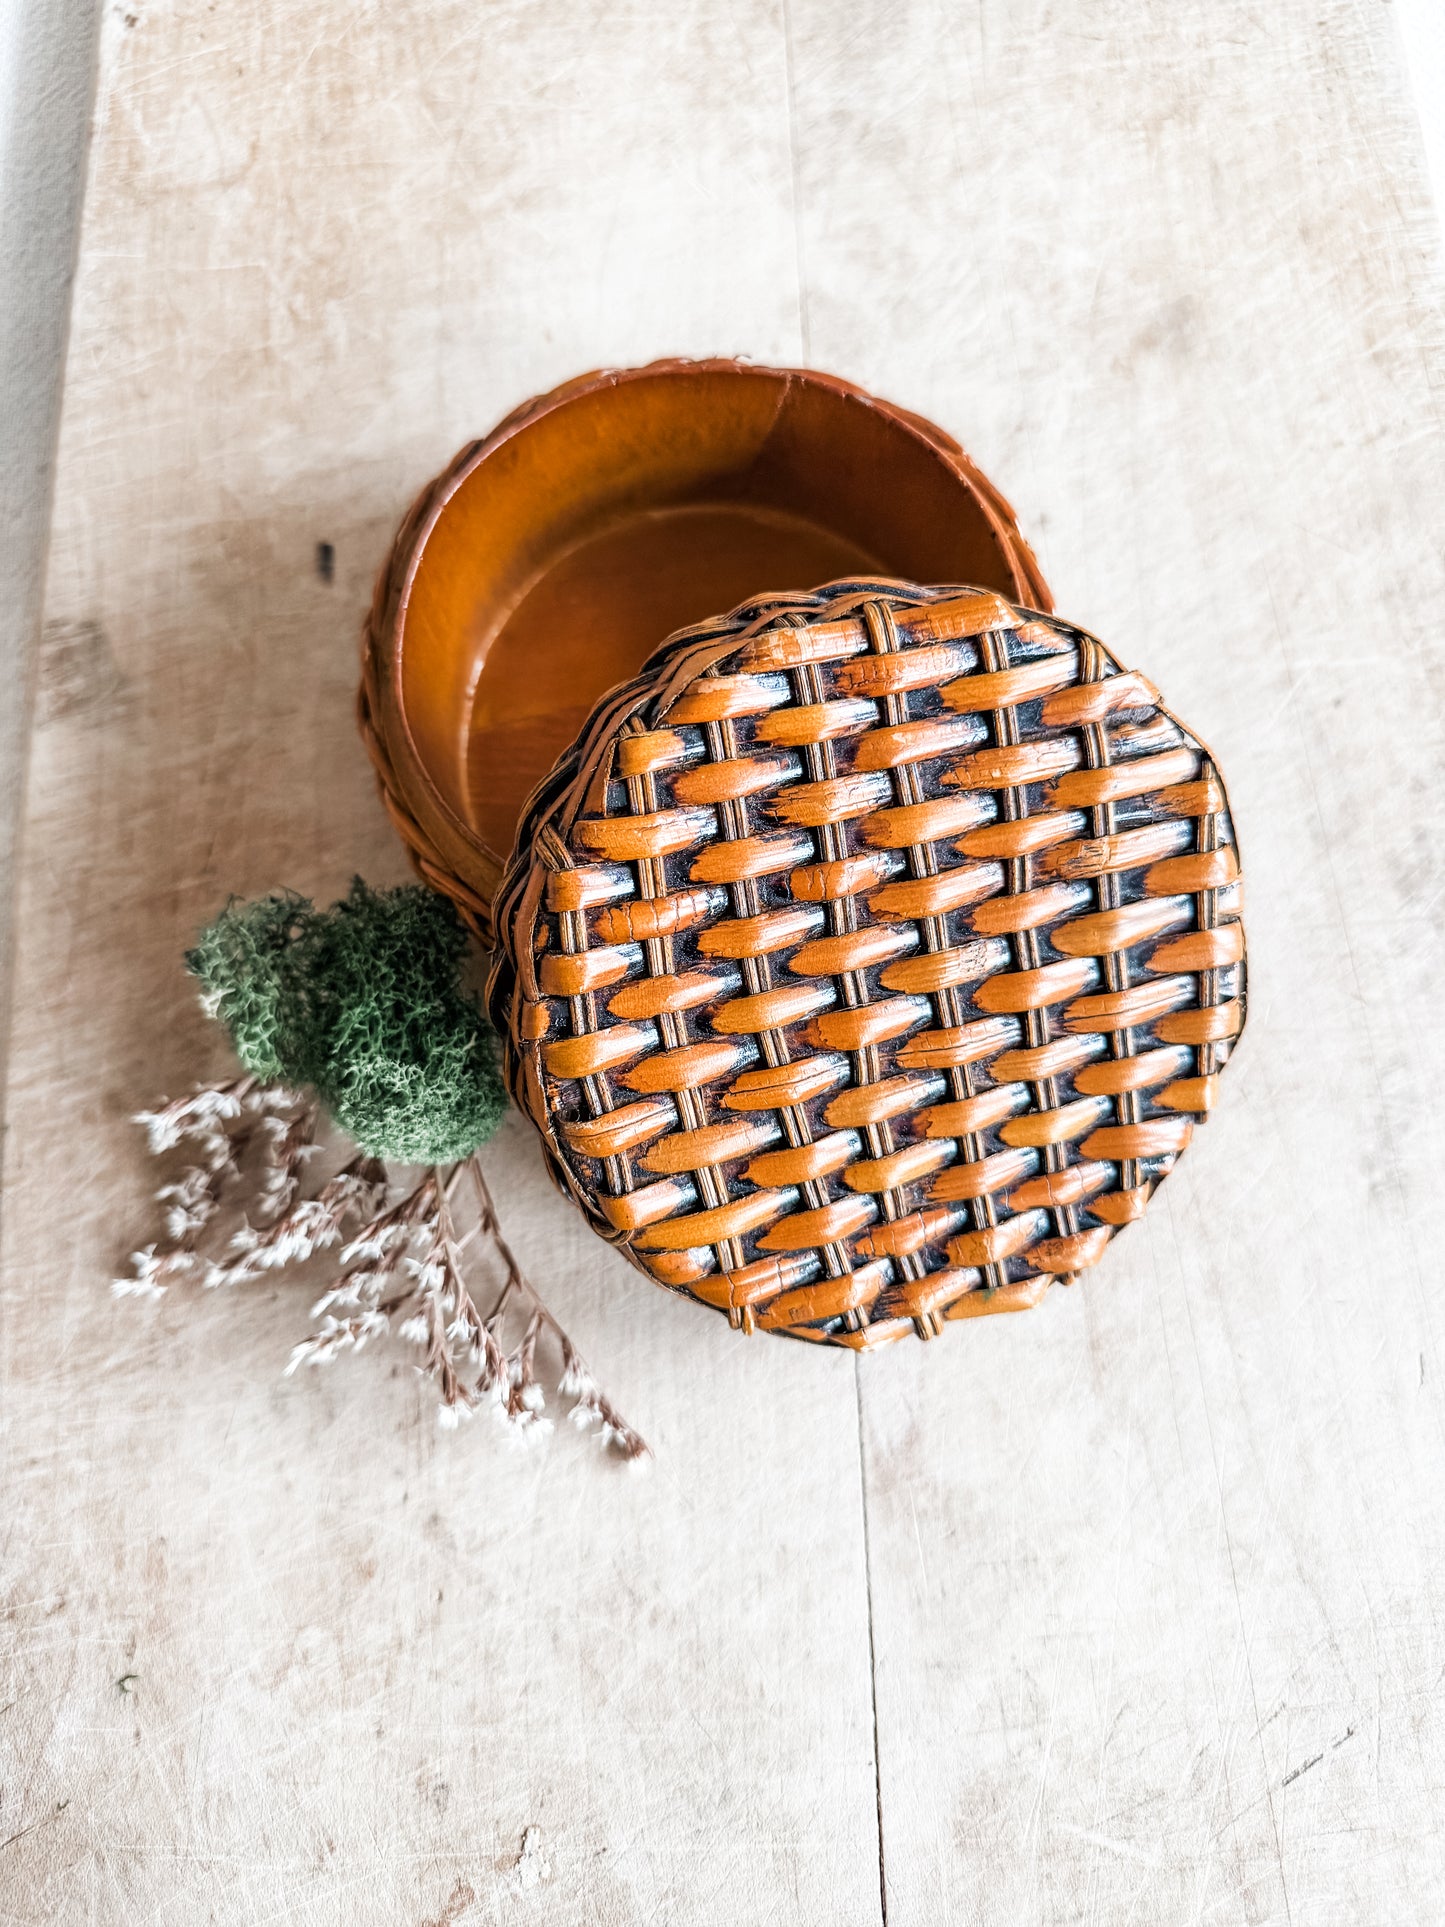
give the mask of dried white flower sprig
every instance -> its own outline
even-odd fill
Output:
[[[632,1464],[651,1455],[603,1394],[562,1328],[522,1272],[502,1233],[477,1155],[507,1111],[494,1038],[464,976],[472,959],[468,936],[450,902],[417,885],[378,892],[356,878],[346,897],[324,910],[290,891],[228,905],[201,931],[185,962],[201,983],[203,1008],[224,1025],[246,1073],[141,1115],[156,1154],[189,1148],[193,1160],[156,1193],[165,1214],[165,1236],[132,1255],[132,1275],[115,1282],[117,1294],[155,1298],[179,1280],[214,1287],[243,1284],[335,1249],[340,1272],[314,1308],[314,1329],[294,1348],[288,1369],[322,1364],[390,1333],[421,1349],[420,1370],[437,1384],[442,1422],[451,1427],[478,1409],[491,1410],[515,1438],[537,1437],[549,1428],[538,1358],[556,1353],[555,1392],[576,1420]],[[302,1191],[322,1112],[360,1152],[311,1196]],[[396,1201],[385,1159],[423,1172]]]
[[[260,1196],[273,1217],[296,1197],[301,1162],[314,1148],[315,1105],[280,1087],[260,1085],[254,1076],[245,1075],[216,1085],[198,1086],[190,1096],[162,1104],[157,1111],[140,1113],[135,1120],[147,1129],[151,1154],[161,1156],[183,1143],[193,1146],[196,1161],[156,1192],[156,1200],[165,1206],[165,1239],[132,1254],[133,1276],[113,1281],[117,1295],[159,1297],[172,1280],[192,1274],[200,1263],[199,1239],[212,1224],[228,1186],[241,1175],[242,1163],[258,1142],[264,1146]]]
[[[302,1167],[316,1153],[317,1105],[309,1098],[246,1077],[206,1087],[140,1117],[156,1155],[194,1145],[196,1161],[155,1193],[165,1210],[166,1237],[132,1254],[132,1275],[114,1281],[117,1295],[160,1297],[174,1281],[197,1279],[206,1288],[242,1284],[339,1246],[340,1274],[312,1308],[316,1328],[293,1349],[286,1371],[325,1363],[389,1334],[422,1349],[420,1369],[438,1386],[440,1423],[449,1428],[485,1408],[517,1439],[539,1438],[550,1428],[537,1356],[545,1342],[559,1355],[555,1389],[574,1421],[629,1463],[650,1458],[649,1448],[601,1390],[568,1336],[523,1272],[506,1240],[477,1156],[427,1168],[411,1189],[393,1202],[386,1165],[359,1154],[309,1198],[301,1197]],[[245,1182],[252,1188],[239,1223],[218,1254],[202,1252],[202,1239]],[[484,1312],[476,1260],[488,1249],[504,1276]],[[463,1179],[469,1180],[471,1223],[460,1227]]]

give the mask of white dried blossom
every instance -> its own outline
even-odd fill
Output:
[[[341,1234],[335,1215],[326,1205],[316,1200],[303,1200],[294,1207],[289,1218],[289,1227],[293,1233],[309,1237],[314,1249],[328,1248],[338,1242]]]
[[[159,1203],[170,1201],[189,1206],[212,1197],[212,1174],[200,1166],[187,1167],[178,1179],[160,1186],[154,1195]]]
[[[303,1200],[295,1208],[293,1216],[303,1221],[318,1248],[329,1248],[339,1243],[341,1236],[339,1207],[322,1200]]]
[[[643,1469],[651,1460],[651,1451],[637,1434],[625,1423],[606,1417],[597,1407],[575,1407],[570,1415],[581,1430],[593,1432],[599,1446],[616,1452],[636,1469]]]
[[[151,1153],[158,1155],[172,1148],[185,1138],[213,1135],[218,1121],[236,1117],[240,1110],[240,1100],[234,1086],[202,1086],[189,1097],[165,1104],[155,1112],[145,1111],[135,1114],[133,1121],[146,1128]]]
[[[598,1398],[600,1388],[583,1362],[569,1347],[564,1354],[564,1369],[558,1383],[559,1395],[587,1404],[594,1402]]]
[[[207,1200],[190,1207],[171,1205],[163,1216],[167,1237],[174,1243],[178,1244],[192,1237],[208,1223],[214,1211],[214,1202]]]
[[[115,1296],[157,1299],[165,1295],[166,1285],[161,1281],[167,1270],[175,1270],[175,1266],[157,1254],[153,1244],[129,1255],[134,1274],[130,1277],[118,1277],[112,1280],[112,1291]]]
[[[651,1453],[644,1440],[625,1421],[607,1399],[590,1371],[568,1341],[563,1344],[564,1369],[558,1387],[559,1394],[574,1401],[569,1413],[570,1420],[579,1430],[593,1431],[600,1445],[613,1450],[638,1467],[650,1459]]]
[[[293,1262],[305,1262],[314,1255],[315,1245],[306,1232],[288,1229],[283,1225],[274,1237],[269,1237],[251,1253],[251,1264],[262,1270],[280,1269]]]
[[[166,1287],[149,1279],[121,1277],[111,1279],[111,1294],[118,1299],[127,1297],[155,1301],[166,1296]]]
[[[247,1257],[229,1265],[213,1260],[208,1264],[201,1281],[203,1289],[208,1290],[231,1286],[252,1281],[259,1274]]]
[[[397,1335],[402,1341],[417,1345],[425,1345],[430,1339],[430,1322],[424,1315],[414,1314],[401,1322],[397,1329]]]
[[[287,1211],[298,1195],[299,1183],[295,1175],[278,1166],[266,1171],[259,1182],[257,1202],[260,1209],[266,1216],[275,1217]]]
[[[420,1261],[409,1257],[404,1261],[405,1268],[415,1280],[417,1290],[426,1292],[440,1290],[446,1275],[446,1267],[444,1255],[430,1251]]]
[[[181,1120],[170,1110],[138,1110],[130,1122],[145,1125],[146,1140],[150,1146],[150,1155],[154,1159],[181,1142]]]
[[[384,1205],[388,1186],[385,1177],[371,1178],[357,1172],[348,1170],[340,1173],[324,1188],[322,1196],[332,1204],[339,1216],[349,1212],[361,1215],[378,1213]]]
[[[238,1171],[237,1144],[225,1131],[207,1131],[189,1134],[196,1143],[198,1152],[208,1173],[213,1177],[225,1174],[233,1174]]]
[[[257,1085],[249,1092],[244,1101],[247,1110],[259,1115],[277,1114],[300,1109],[305,1101],[301,1093],[281,1084]]]
[[[322,1154],[323,1147],[308,1138],[293,1148],[291,1154],[297,1165],[301,1165]]]
[[[130,1122],[145,1126],[146,1140],[152,1158],[158,1158],[163,1151],[181,1143],[181,1136],[173,1118],[169,1118],[163,1110],[137,1110]]]
[[[319,1329],[311,1337],[294,1347],[284,1373],[289,1377],[302,1363],[329,1364],[344,1351],[360,1349],[373,1337],[382,1335],[389,1330],[389,1321],[383,1313],[372,1310],[352,1319],[339,1321],[328,1315],[322,1319]]]
[[[508,1442],[515,1446],[529,1448],[538,1445],[552,1433],[553,1428],[550,1420],[537,1409],[525,1406],[518,1408],[503,1400],[492,1403],[492,1412]]]
[[[373,1263],[385,1257],[404,1235],[404,1226],[392,1225],[366,1227],[361,1235],[346,1245],[339,1254],[339,1260],[344,1266],[358,1262]]]

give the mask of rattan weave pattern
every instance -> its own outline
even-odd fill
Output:
[[[860,1348],[940,1329],[942,1320],[1024,1307],[1099,1259],[1117,1229],[1136,1218],[1208,1109],[1245,1013],[1239,872],[1226,796],[1209,753],[1161,705],[1156,690],[1083,631],[980,590],[855,581],[756,603],[670,639],[631,684],[600,702],[579,742],[532,799],[497,904],[498,951],[488,992],[515,1097],[543,1132],[553,1173],[601,1231],[655,1280],[727,1312],[733,1324]]]

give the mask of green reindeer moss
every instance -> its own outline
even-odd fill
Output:
[[[185,961],[202,985],[207,1009],[224,1023],[245,1068],[262,1082],[310,1088],[340,1128],[367,1154],[406,1163],[444,1164],[465,1158],[494,1133],[507,1107],[492,1035],[462,976],[469,941],[451,903],[420,886],[374,891],[358,877],[346,897],[326,911],[290,891],[227,906],[202,933]]]

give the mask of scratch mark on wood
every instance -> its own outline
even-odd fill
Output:
[[[69,1807],[70,1801],[58,1802],[52,1813],[41,1816],[0,1843],[0,1852],[27,1837],[41,1827],[52,1822]]]
[[[868,1631],[868,1653],[872,1708],[873,1744],[879,1892],[879,1912],[881,1927],[887,1927],[888,1911],[884,1832],[882,1774],[879,1747],[877,1672],[868,1499],[869,1487],[860,1372],[861,1358],[854,1356],[854,1384],[863,1540],[864,1569]]]
[[[1281,1783],[1281,1788],[1287,1787],[1322,1762],[1328,1753],[1337,1749],[1354,1735],[1355,1729],[1352,1724],[1341,1736],[1320,1752],[1287,1774]]]

